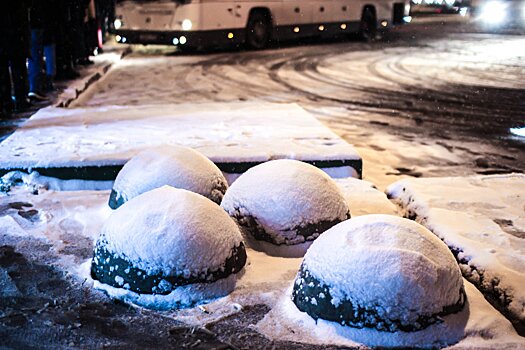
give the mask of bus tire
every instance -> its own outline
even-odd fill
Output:
[[[246,43],[250,48],[255,49],[261,49],[266,48],[270,40],[271,28],[271,23],[270,19],[268,15],[261,12],[253,12],[250,16],[248,22],[246,30]]]
[[[359,36],[363,41],[367,42],[371,42],[375,40],[377,35],[377,22],[375,14],[372,8],[366,7],[363,11],[360,23]]]

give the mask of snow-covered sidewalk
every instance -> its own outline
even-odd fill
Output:
[[[401,209],[402,214],[423,224],[444,241],[456,256],[465,277],[471,282],[512,321],[521,334],[525,333],[525,175],[521,174],[466,177],[406,179],[396,182],[387,188],[387,194]]]
[[[69,109],[47,108],[38,112],[22,127],[0,144],[0,174],[15,169],[30,169],[61,178],[80,178],[96,180],[113,180],[121,166],[135,154],[143,149],[167,144],[191,147],[201,152],[214,162],[226,173],[238,174],[257,164],[273,159],[288,158],[306,161],[326,170],[333,177],[361,176],[362,166],[360,157],[354,148],[296,104],[283,104],[238,102],[234,103],[183,104],[175,105],[159,105],[132,107],[111,106],[107,107]]]
[[[80,71],[80,77],[70,82],[67,86],[57,97],[54,106],[59,107],[68,107],[75,101],[93,84],[102,78],[114,64],[120,61],[126,54],[130,52],[129,48],[125,49],[121,47],[116,46],[109,49],[108,48],[106,53],[96,56],[93,59],[94,65],[86,67]]]

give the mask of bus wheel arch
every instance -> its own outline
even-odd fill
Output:
[[[252,8],[249,14],[246,26],[246,43],[250,48],[255,49],[261,49],[265,48],[268,44],[271,38],[272,28],[272,18],[270,10],[268,8],[260,7],[258,8]]]
[[[360,22],[359,31],[359,36],[363,41],[370,42],[375,40],[378,32],[377,27],[377,18],[375,6],[371,5],[364,5],[363,8]]]

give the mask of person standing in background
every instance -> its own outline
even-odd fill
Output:
[[[10,114],[12,110],[18,113],[26,110],[31,105],[27,99],[28,89],[26,61],[30,54],[29,4],[27,0],[18,0],[16,1],[4,1],[0,2],[0,101],[2,109],[2,113]],[[14,95],[11,101],[11,91],[12,87]]]
[[[72,15],[75,0],[56,0],[56,8],[55,12],[57,25],[56,28],[57,32],[56,33],[56,80],[68,80],[78,78],[79,74],[75,70],[73,66],[73,53],[74,29],[76,24],[74,23]]]
[[[51,10],[45,1],[33,1],[30,7],[29,15],[30,19],[31,35],[31,55],[28,60],[29,92],[28,96],[31,101],[43,101],[47,100],[43,90],[44,84],[42,71],[44,40],[44,29],[49,17],[48,12],[52,11]]]
[[[56,9],[59,4],[58,0],[46,0],[47,7],[46,16],[44,24],[44,34],[43,38],[45,62],[45,71],[46,75],[44,81],[43,90],[46,92],[54,91],[54,87],[53,83],[56,75],[56,40],[59,29],[59,25],[54,17]]]
[[[86,35],[86,31],[88,19],[88,8],[90,0],[72,0],[71,15],[71,31],[73,39],[73,60],[74,64],[86,65],[91,64],[87,50]]]
[[[54,15],[57,9],[57,5],[55,0],[47,0],[45,1],[33,0],[30,9],[31,43],[31,55],[28,61],[29,87],[29,92],[28,96],[31,101],[42,101],[47,100],[45,93],[53,90],[53,81],[56,71],[55,39],[58,25]],[[45,58],[45,74],[42,66],[44,56]]]

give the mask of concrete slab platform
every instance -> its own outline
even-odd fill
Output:
[[[203,153],[219,166],[225,173],[238,174],[253,166],[272,159],[290,158],[307,162],[324,169],[334,177],[361,177],[362,163],[360,156],[354,148],[296,104],[251,103],[240,102],[236,103],[223,103],[160,105],[129,107],[117,106],[73,109],[49,108],[41,110],[32,117],[18,130],[0,144],[0,176],[12,170],[37,171],[42,175],[66,179],[101,180],[113,180],[124,163],[136,153],[146,148],[166,144],[181,145],[191,147]]]

